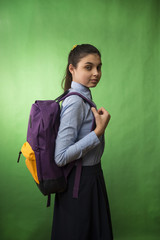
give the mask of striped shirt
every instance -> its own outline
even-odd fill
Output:
[[[75,95],[71,95],[64,100],[61,107],[60,125],[56,141],[55,154],[55,161],[58,166],[63,166],[77,159],[82,158],[82,166],[91,166],[96,164],[100,162],[104,149],[104,135],[98,138],[94,131],[91,131],[93,118],[93,114],[88,103],[83,100],[80,96]],[[77,92],[83,95],[90,100],[92,100],[90,89],[76,82],[72,81],[71,87],[69,91],[72,92]]]

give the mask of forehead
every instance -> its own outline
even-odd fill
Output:
[[[101,59],[99,55],[97,54],[88,54],[88,55],[84,57],[80,60],[79,64],[84,64],[91,63],[97,65],[101,64]]]

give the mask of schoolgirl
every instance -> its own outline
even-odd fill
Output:
[[[73,161],[82,158],[82,169],[79,190],[79,195],[77,199],[73,198],[73,190],[75,175],[76,165],[72,170],[68,178],[67,190],[65,192],[56,194],[55,199],[53,221],[51,240],[112,240],[113,238],[110,212],[108,200],[101,164],[101,159],[104,149],[104,132],[110,119],[110,115],[103,107],[98,110],[95,108],[90,108],[90,105],[79,96],[75,95],[71,95],[64,100],[62,104],[60,124],[58,135],[56,141],[55,156],[55,160],[58,166],[64,166]],[[68,63],[65,77],[63,81],[64,86],[64,90],[75,91],[83,95],[88,99],[92,100],[90,88],[96,87],[101,77],[101,68],[102,64],[101,59],[101,55],[98,49],[92,45],[88,44],[83,44],[81,45],[75,45],[69,54],[68,59]],[[92,125],[92,121],[95,116],[96,128],[91,131]]]

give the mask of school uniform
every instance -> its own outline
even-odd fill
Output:
[[[78,194],[78,198],[73,198],[73,191],[76,169],[76,165],[72,170],[67,179],[68,182],[66,191],[62,193],[57,193],[55,196],[54,213],[53,218],[52,235],[51,240],[112,240],[113,238],[110,212],[107,194],[101,164],[101,159],[104,149],[104,136],[98,138],[94,131],[91,131],[93,119],[93,114],[90,108],[90,105],[77,95],[72,95],[63,100],[60,119],[60,125],[56,141],[55,154],[55,160],[58,166],[63,166],[77,159],[82,158],[82,169]],[[88,88],[76,82],[72,81],[70,92],[77,92],[83,95],[90,100],[92,100],[91,92]]]

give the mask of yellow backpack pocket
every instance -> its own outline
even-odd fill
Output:
[[[36,161],[35,154],[32,148],[28,142],[25,142],[22,147],[21,150],[22,153],[26,159],[25,162],[28,169],[32,175],[32,176],[36,182],[37,183],[39,184],[38,175],[37,177],[37,172]]]

